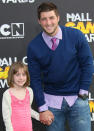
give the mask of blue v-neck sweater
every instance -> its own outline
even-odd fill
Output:
[[[82,32],[76,29],[68,27],[65,27],[61,26],[62,34],[62,40],[60,40],[59,44],[55,51],[51,50],[47,45],[43,39],[42,34],[42,32],[35,38],[31,41],[28,47],[27,56],[28,60],[28,64],[31,81],[31,86],[33,89],[36,101],[38,106],[41,106],[46,103],[45,102],[43,92],[54,95],[63,96],[67,96],[76,95],[78,94],[80,89],[87,90],[88,90],[89,87],[92,79],[93,61],[91,51],[85,37],[82,33]]]

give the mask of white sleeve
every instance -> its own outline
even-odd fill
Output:
[[[31,108],[31,117],[39,121],[39,113]],[[32,105],[33,99],[33,92],[31,88],[28,88],[30,96],[30,105]]]
[[[39,113],[34,110],[31,108],[31,117],[39,121]]]
[[[3,95],[2,104],[2,111],[3,119],[6,129],[6,131],[13,131],[13,129],[11,121],[11,99],[9,93],[8,95],[8,91],[5,91]]]

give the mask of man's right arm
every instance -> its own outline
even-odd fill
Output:
[[[45,104],[43,90],[41,80],[41,76],[40,65],[37,60],[33,50],[31,49],[31,45],[28,46],[27,54],[28,68],[30,76],[30,85],[33,90],[35,99],[38,107],[39,107]]]
[[[31,45],[29,45],[27,53],[28,66],[30,77],[30,86],[32,87],[34,94],[35,99],[38,107],[40,107],[41,111],[40,112],[40,121],[44,124],[50,125],[52,122],[54,118],[54,116],[48,109],[48,107],[45,108],[47,109],[42,109],[41,106],[45,105],[44,94],[41,81],[41,76],[40,65],[36,59],[35,55],[34,55],[33,51],[30,46]]]

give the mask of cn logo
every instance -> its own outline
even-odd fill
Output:
[[[24,36],[24,23],[12,23],[10,24],[4,24],[0,26],[0,38],[2,39],[6,38],[4,39],[9,38],[23,38]]]

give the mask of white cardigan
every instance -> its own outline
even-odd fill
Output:
[[[4,123],[5,123],[6,131],[13,131],[13,129],[11,121],[11,97],[9,93],[9,89],[8,89],[3,93],[2,106],[2,112]],[[31,117],[39,121],[39,113],[35,111],[31,108]],[[33,92],[31,88],[29,87],[26,88],[28,89],[30,96],[30,105],[32,105],[33,97]]]

